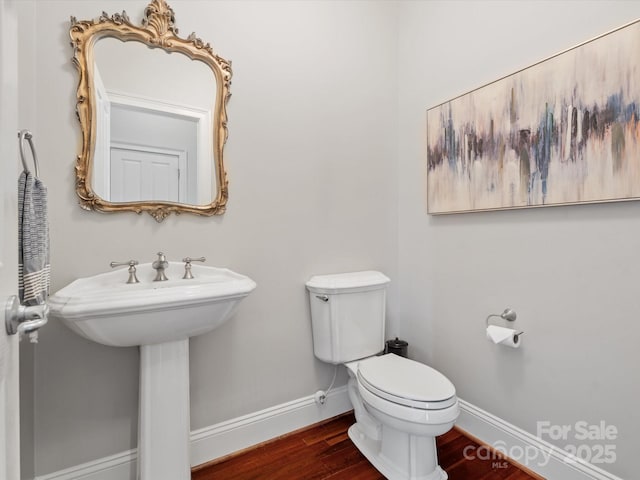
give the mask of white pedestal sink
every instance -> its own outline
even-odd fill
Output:
[[[127,271],[119,270],[76,280],[49,298],[50,316],[59,319],[79,335],[101,344],[112,346],[141,346],[138,456],[138,480],[190,480],[189,442],[190,432],[189,397],[189,361],[188,338],[210,331],[228,320],[237,304],[255,288],[256,284],[250,278],[227,269],[196,265],[192,267],[194,279],[182,279],[183,264],[171,261],[167,274],[175,279],[154,283],[155,273],[150,263],[137,266],[137,273],[140,283],[127,284]]]

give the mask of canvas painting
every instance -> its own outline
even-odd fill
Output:
[[[428,110],[427,115],[427,213],[435,214],[611,201],[640,199],[640,25],[637,21]]]

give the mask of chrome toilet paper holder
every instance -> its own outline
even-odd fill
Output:
[[[505,308],[505,310],[500,314],[491,314],[487,316],[486,321],[486,326],[489,327],[490,323],[490,319],[493,317],[498,317],[509,322],[514,322],[517,317],[517,313],[513,309],[509,308]],[[525,333],[523,330],[514,334],[515,339],[519,339],[519,336]]]

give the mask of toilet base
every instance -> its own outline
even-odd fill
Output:
[[[417,458],[413,458],[413,461],[427,460],[427,464],[431,462],[436,463],[435,468],[430,472],[422,474],[412,474],[410,470],[416,465],[409,465],[411,462],[408,455],[405,456],[407,465],[399,465],[391,459],[383,454],[382,440],[375,440],[366,435],[359,427],[358,422],[349,428],[348,433],[349,437],[358,449],[377,470],[381,473],[389,480],[448,480],[448,475],[437,463],[435,445],[435,438],[433,447],[425,449]],[[407,437],[407,441],[410,441],[410,435],[404,433]],[[383,426],[383,437],[385,433],[390,434],[390,431],[385,432]],[[435,457],[432,459],[424,457]]]

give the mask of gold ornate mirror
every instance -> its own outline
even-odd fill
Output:
[[[74,53],[73,61],[79,72],[76,111],[81,126],[82,142],[76,164],[76,189],[82,208],[106,212],[126,211],[149,212],[159,223],[171,213],[189,212],[201,215],[215,215],[224,213],[228,196],[228,183],[223,160],[223,151],[227,136],[226,104],[230,96],[231,63],[215,54],[211,46],[192,34],[187,38],[178,37],[174,12],[164,0],[152,0],[146,8],[141,26],[133,25],[125,12],[110,16],[103,12],[98,19],[82,22],[71,16],[70,38]]]

